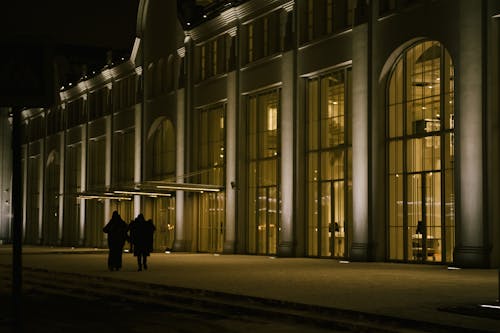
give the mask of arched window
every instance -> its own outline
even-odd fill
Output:
[[[153,179],[162,180],[175,175],[176,163],[176,149],[175,130],[172,122],[168,119],[164,119],[157,125],[152,138],[152,160],[151,167]]]
[[[401,261],[425,261],[452,262],[455,232],[454,183],[454,71],[450,55],[440,43],[435,41],[425,41],[417,44],[406,50],[399,58],[390,75],[387,95],[388,202],[388,221],[389,259]]]

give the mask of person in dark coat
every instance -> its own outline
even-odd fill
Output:
[[[138,267],[138,271],[142,271],[143,267],[146,271],[148,269],[147,262],[147,258],[153,250],[153,234],[156,229],[151,219],[146,221],[142,213],[137,216],[137,217],[130,225],[130,240],[133,245],[133,250],[134,254],[137,258]]]
[[[115,270],[117,271],[121,269],[122,265],[122,255],[124,246],[127,239],[128,226],[124,220],[122,219],[117,211],[114,211],[111,219],[106,225],[103,229],[104,233],[107,233],[108,237],[107,238],[109,250],[108,261],[108,267],[111,271]]]

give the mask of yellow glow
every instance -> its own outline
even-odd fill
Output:
[[[200,192],[220,192],[221,188],[213,185],[197,184],[187,184],[185,185],[181,183],[177,184],[159,185],[155,186],[160,189],[179,190],[189,191]]]
[[[268,128],[266,128],[270,131],[278,129],[277,128],[277,108],[275,107],[268,107],[267,113],[268,115]]]
[[[116,190],[118,191],[114,191],[114,193],[119,194],[139,195],[150,196],[162,196],[169,197],[172,195],[169,193],[161,193],[151,192],[133,191],[126,191]]]
[[[83,200],[100,199],[121,200],[131,200],[131,198],[129,197],[120,196],[106,195],[80,195],[76,198],[79,199]]]

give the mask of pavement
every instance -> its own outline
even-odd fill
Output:
[[[301,258],[280,258],[264,256],[181,253],[153,253],[149,259],[149,270],[138,272],[135,259],[131,253],[124,253],[122,271],[107,271],[107,249],[23,246],[22,262],[24,267],[74,273],[169,286],[206,290],[337,309],[348,310],[433,324],[456,326],[464,329],[500,332],[499,283],[499,271],[495,269],[459,269],[445,265],[353,262],[329,259]],[[7,245],[0,245],[0,265],[12,264],[12,247]],[[497,306],[485,308],[480,305]]]

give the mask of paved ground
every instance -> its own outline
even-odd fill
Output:
[[[124,254],[124,269],[118,272],[109,272],[106,266],[107,250],[35,247],[23,247],[23,266],[117,278],[135,281],[217,291],[241,295],[246,295],[306,304],[359,311],[408,319],[459,326],[466,328],[500,332],[500,309],[496,319],[438,310],[442,308],[496,303],[498,294],[498,270],[476,269],[451,269],[447,266],[382,263],[345,263],[336,260],[301,258],[276,258],[261,256],[174,253],[170,254],[156,253],[151,255],[148,271],[137,272],[134,257],[130,254]],[[0,245],[0,264],[11,263],[11,247]]]

